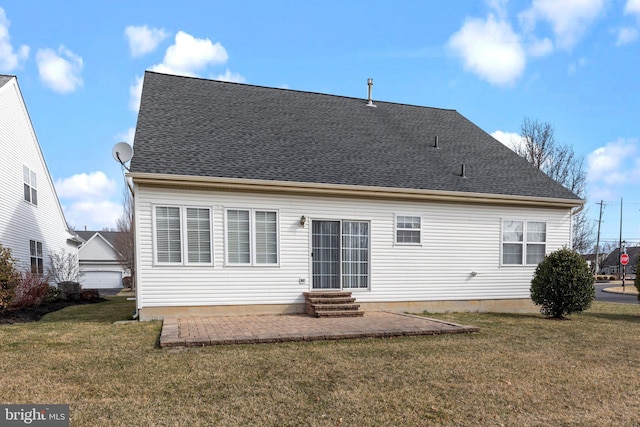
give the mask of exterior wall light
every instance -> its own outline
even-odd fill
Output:
[[[299,223],[301,227],[304,227],[307,219],[303,214],[300,218]]]

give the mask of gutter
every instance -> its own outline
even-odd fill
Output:
[[[464,203],[476,203],[502,205],[530,205],[560,208],[576,208],[583,209],[585,200],[579,199],[550,198],[530,196],[448,191],[352,185],[262,180],[249,179],[175,175],[148,173],[130,172],[125,175],[131,178],[136,185],[145,185],[159,187],[176,187],[233,191],[263,192],[308,195],[405,200],[438,201]]]

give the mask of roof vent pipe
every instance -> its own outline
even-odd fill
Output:
[[[434,147],[436,148],[440,148],[439,145],[439,138],[436,134],[434,141]]]
[[[463,178],[467,178],[466,175],[466,166],[463,162],[461,169],[461,175],[459,175]]]
[[[367,82],[368,86],[368,101],[367,106],[374,107],[376,107],[377,106],[373,104],[372,97],[372,92],[373,80],[372,78],[368,78]]]

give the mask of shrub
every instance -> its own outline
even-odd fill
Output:
[[[44,300],[44,302],[49,303],[53,303],[62,300],[62,292],[57,288],[53,286],[49,285]]]
[[[567,315],[588,309],[595,298],[594,278],[585,260],[576,252],[565,247],[548,255],[537,267],[532,281],[531,292],[531,297],[534,303],[541,306],[540,310],[542,314],[556,318],[563,318]]]
[[[16,267],[16,260],[12,257],[10,249],[5,248],[0,244],[0,312],[4,312],[11,304],[15,296],[16,290],[20,282],[20,274]]]
[[[23,273],[16,288],[14,297],[10,304],[11,308],[19,308],[36,306],[42,303],[45,299],[47,295],[49,286],[47,277],[36,274],[28,273]]]

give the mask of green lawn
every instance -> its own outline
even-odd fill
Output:
[[[71,426],[190,426],[229,425],[320,426],[555,425],[640,425],[640,306],[597,303],[590,310],[567,321],[548,320],[536,315],[459,314],[431,315],[438,318],[481,327],[480,334],[322,342],[221,346],[160,351],[156,345],[160,330],[159,321],[113,325],[113,321],[128,318],[133,304],[122,297],[113,297],[101,304],[70,307],[48,315],[38,323],[0,326],[0,402],[5,403],[70,403]]]

